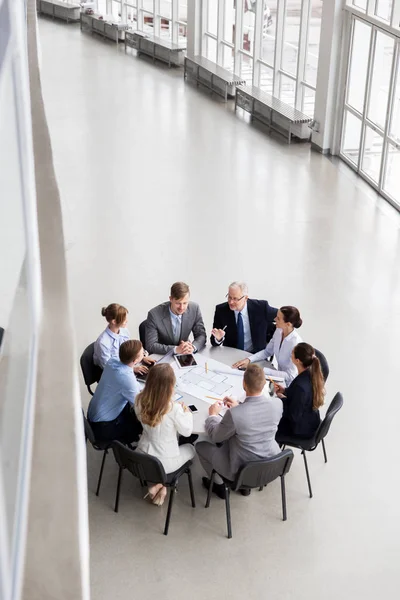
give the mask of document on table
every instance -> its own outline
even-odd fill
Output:
[[[204,357],[200,354],[196,354],[197,367],[184,369],[180,369],[175,365],[171,365],[175,372],[177,381],[176,386],[179,391],[185,393],[189,394],[210,404],[215,402],[214,398],[219,398],[223,399],[224,396],[230,396],[238,400],[244,398],[244,393],[242,384],[243,380],[243,372],[237,371],[219,362],[209,358]],[[209,399],[207,396],[213,396]]]

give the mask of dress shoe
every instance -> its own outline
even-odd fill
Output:
[[[193,445],[196,440],[197,442],[197,440],[199,436],[197,434],[193,434],[189,437],[179,436],[178,441],[178,445],[180,446],[186,444],[191,444]]]
[[[225,492],[225,488],[224,484],[221,484],[213,483],[213,486],[212,491],[221,499],[225,499],[226,495]],[[204,487],[208,490],[210,486],[210,479],[206,477],[202,477],[202,482]]]
[[[251,493],[251,489],[249,488],[244,488],[240,489],[240,492],[242,496],[249,496]]]

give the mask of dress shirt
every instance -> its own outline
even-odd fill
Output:
[[[182,321],[182,315],[178,315],[172,312],[170,308],[170,313],[171,321],[173,332],[175,339],[179,334],[180,336]]]
[[[253,347],[251,333],[249,317],[248,312],[247,303],[246,301],[244,308],[240,311],[234,311],[236,324],[237,326],[238,315],[241,311],[242,316],[244,331],[244,350],[248,352],[253,352]],[[224,342],[225,335],[219,340],[215,339],[217,344],[220,345]]]
[[[110,358],[119,358],[119,349],[121,344],[131,338],[128,329],[121,327],[118,334],[113,332],[107,327],[98,338],[95,343],[94,347],[93,362],[103,369]]]
[[[111,358],[107,363],[104,369],[102,376],[88,407],[88,417],[89,421],[98,422],[112,421],[116,419],[129,401],[132,405],[139,390],[139,386],[132,368],[124,364],[118,358]]]
[[[291,359],[292,349],[299,343],[303,341],[295,328],[282,342],[282,330],[277,328],[271,340],[268,344],[265,349],[249,357],[250,362],[254,362],[264,360],[274,355],[276,358],[278,365],[278,370],[268,368],[264,368],[265,375],[275,376],[284,377],[286,386],[290,384],[291,382],[298,374],[297,368],[293,363]]]

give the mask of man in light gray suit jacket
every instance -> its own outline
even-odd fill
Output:
[[[277,397],[267,397],[262,394],[266,382],[263,370],[257,365],[253,363],[248,366],[244,374],[243,387],[246,393],[246,400],[240,404],[226,397],[223,401],[229,408],[222,419],[218,414],[221,409],[221,403],[216,403],[210,406],[209,415],[205,423],[205,429],[213,443],[207,442],[200,442],[195,446],[203,467],[210,478],[213,469],[226,478],[233,481],[240,467],[246,462],[270,458],[280,452],[279,446],[275,440],[275,436],[279,422],[282,416],[283,408],[282,401]],[[213,490],[219,497],[224,498],[225,494],[224,486],[221,478],[216,475]],[[203,477],[203,484],[208,489],[210,482],[209,478]],[[242,495],[247,495],[251,490],[244,490]],[[218,447],[213,444],[224,442],[222,446]]]
[[[194,353],[202,349],[206,342],[206,333],[200,309],[196,303],[189,301],[190,295],[189,286],[182,282],[177,282],[172,285],[169,302],[162,303],[148,312],[145,330],[145,348],[150,353],[165,354],[171,350],[178,354]],[[188,342],[191,331],[194,338],[193,342]]]

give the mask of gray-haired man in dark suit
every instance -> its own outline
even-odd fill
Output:
[[[246,393],[246,398],[243,403],[239,403],[229,398],[224,398],[224,403],[229,409],[222,418],[219,414],[222,404],[217,402],[209,407],[209,416],[205,423],[206,432],[213,442],[199,442],[196,446],[200,461],[208,476],[203,478],[203,484],[208,489],[210,482],[209,478],[213,469],[222,476],[232,481],[243,464],[252,461],[266,459],[276,455],[281,451],[275,439],[275,435],[283,412],[282,401],[277,397],[267,397],[262,394],[266,382],[263,370],[257,364],[251,364],[247,367],[243,380],[243,387]],[[225,498],[225,489],[221,478],[216,474],[214,481],[213,491],[221,498]],[[251,490],[244,490],[242,495],[248,495]],[[222,446],[218,447],[214,444],[223,442]]]

